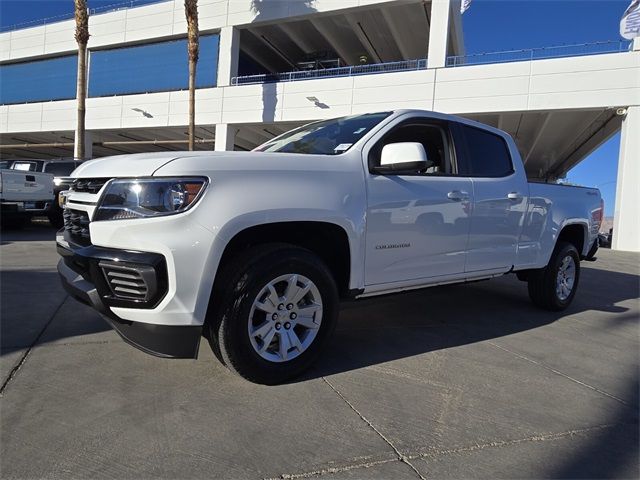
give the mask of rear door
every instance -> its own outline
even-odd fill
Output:
[[[469,238],[465,272],[474,272],[488,270],[509,270],[516,262],[518,243],[521,232],[527,204],[528,185],[524,174],[516,169],[507,143],[503,137],[493,132],[458,122],[454,128],[457,154],[461,172],[470,177],[473,191],[473,203],[470,222]]]

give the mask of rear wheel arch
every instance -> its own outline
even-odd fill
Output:
[[[563,242],[573,244],[582,259],[588,236],[588,228],[586,224],[577,222],[575,223],[570,223],[563,226],[555,242],[555,248]]]

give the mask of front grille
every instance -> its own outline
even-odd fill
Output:
[[[111,179],[109,178],[83,178],[74,180],[71,190],[78,192],[89,193],[95,194],[98,193],[105,183]]]
[[[56,177],[57,181],[57,183],[56,187],[60,190],[67,190],[72,188],[73,187],[74,179],[70,177]]]
[[[152,266],[140,265],[126,265],[118,262],[100,261],[99,264],[109,287],[113,295],[117,298],[140,301],[148,301],[155,293],[155,271]]]
[[[90,233],[89,228],[90,220],[87,212],[78,210],[74,210],[66,207],[63,211],[64,229],[70,235],[71,239],[82,245],[87,245],[91,243]]]

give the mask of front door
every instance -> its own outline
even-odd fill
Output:
[[[410,119],[399,124],[383,137],[369,153],[369,161],[375,163],[384,145],[402,142],[418,142],[425,146],[430,166],[423,171],[407,174],[368,174],[368,196],[365,277],[366,286],[453,275],[464,273],[472,197],[471,179],[455,175],[449,131],[446,123],[419,119]]]

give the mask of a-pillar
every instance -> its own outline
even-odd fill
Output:
[[[444,67],[446,62],[449,33],[449,25],[452,0],[432,0],[431,5],[431,12],[427,64],[428,68],[439,68]]]
[[[231,78],[238,76],[238,66],[240,51],[240,30],[234,27],[223,27],[220,32],[219,39],[219,50],[217,80],[217,86],[222,87],[231,85]]]
[[[640,134],[640,106],[629,106],[622,124],[618,168],[612,248],[616,250],[623,250],[640,252]]]
[[[234,126],[227,124],[216,124],[215,131],[215,151],[233,151],[235,142],[236,129]]]

